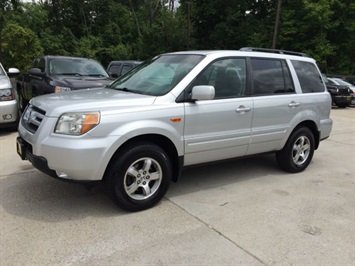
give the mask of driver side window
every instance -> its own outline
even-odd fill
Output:
[[[200,85],[209,85],[214,86],[215,90],[215,99],[222,99],[240,97],[245,95],[246,85],[246,60],[243,58],[228,58],[222,59],[216,61],[211,64],[198,75],[193,84],[193,86]]]

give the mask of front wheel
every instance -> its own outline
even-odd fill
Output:
[[[172,173],[170,160],[165,151],[158,146],[150,143],[140,142],[121,151],[114,157],[107,170],[105,175],[105,179],[110,196],[120,208],[129,211],[138,211],[150,208],[159,202],[163,198],[169,187],[171,180]]]
[[[289,172],[294,173],[300,172],[307,168],[312,159],[314,152],[315,142],[313,134],[309,128],[303,127],[304,128],[299,128],[294,131],[289,138],[286,144],[282,150],[276,153],[276,159],[279,166],[282,169]]]

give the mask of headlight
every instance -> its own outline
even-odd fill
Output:
[[[55,93],[64,92],[71,91],[71,88],[67,87],[56,86],[54,90]]]
[[[100,120],[100,113],[98,112],[92,112],[88,113],[66,113],[62,114],[58,121],[55,129],[55,133],[61,134],[74,135],[81,135],[87,132],[99,124]]]
[[[10,89],[0,89],[0,100],[3,101],[7,101],[12,100],[14,99],[12,94],[12,90]]]

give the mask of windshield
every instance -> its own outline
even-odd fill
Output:
[[[109,86],[114,89],[118,89],[131,92],[144,94],[158,96],[166,94],[186,76],[204,57],[200,55],[188,55],[180,54],[178,55],[163,55],[147,61],[143,63],[114,82],[114,83]]]
[[[72,75],[83,76],[104,77],[108,77],[108,75],[104,68],[97,62],[93,60],[76,58],[73,59],[69,58],[56,58],[49,61],[49,73],[57,75]]]
[[[335,78],[333,79],[341,85],[352,86],[353,86],[353,85],[339,78]]]

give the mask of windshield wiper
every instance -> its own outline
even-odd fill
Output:
[[[129,89],[125,87],[123,88],[115,88],[116,90],[120,90],[121,91],[134,93],[139,94],[143,94],[141,91]]]
[[[105,75],[101,74],[87,74],[87,76],[98,77],[107,77]]]
[[[84,76],[82,74],[78,73],[56,73],[56,75],[65,75],[80,76]]]

